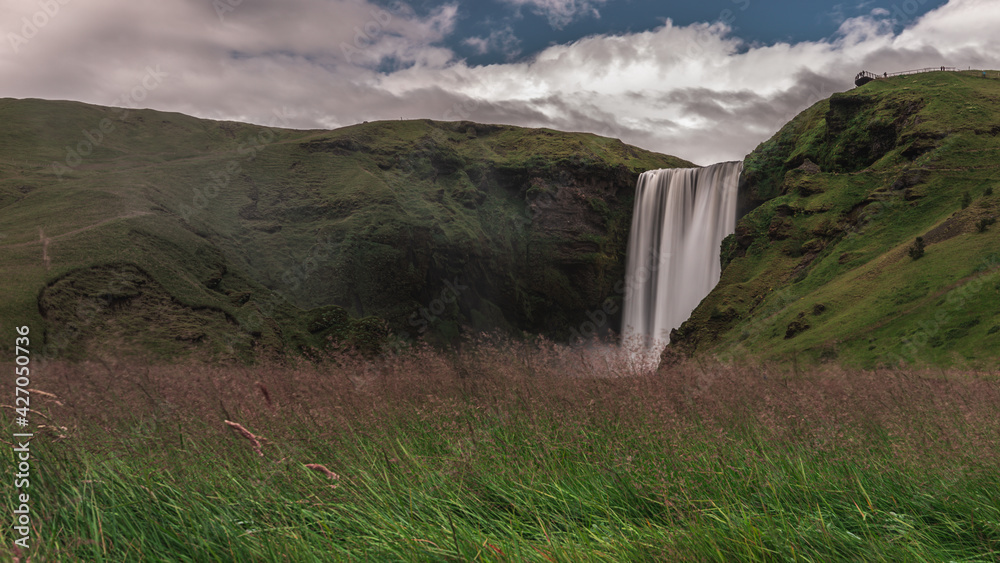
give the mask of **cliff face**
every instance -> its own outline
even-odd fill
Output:
[[[623,262],[635,182],[642,169],[688,164],[642,151],[611,140],[588,136],[461,123],[451,124],[421,123],[415,151],[388,131],[349,131],[362,152],[371,155],[387,185],[398,192],[412,194],[404,215],[378,201],[369,201],[356,211],[367,215],[354,229],[373,224],[388,225],[385,241],[368,239],[376,245],[361,249],[357,239],[314,278],[307,293],[317,300],[330,279],[336,280],[328,292],[336,302],[357,315],[375,314],[414,334],[436,327],[453,336],[461,324],[477,329],[500,328],[565,335],[567,327],[585,320],[582,313],[600,306],[623,276]],[[371,284],[357,284],[357,280],[383,276]],[[337,240],[351,239],[351,232],[343,232]],[[383,148],[395,140],[400,148]]]
[[[642,170],[691,164],[592,135],[460,122],[403,121],[366,123],[333,131],[300,131],[203,120],[155,111],[125,111],[65,102],[0,99],[0,145],[9,156],[0,166],[0,264],[14,282],[3,289],[2,314],[44,327],[55,355],[86,351],[115,336],[168,357],[199,350],[225,356],[257,349],[284,350],[321,345],[331,338],[371,347],[385,336],[383,324],[399,335],[444,340],[456,338],[461,327],[539,332],[562,339],[608,298],[621,299],[613,287],[621,280],[635,182]],[[151,336],[132,337],[146,323],[158,326]]]
[[[906,362],[943,364],[990,361],[1000,355],[1000,273],[1000,230],[990,223],[1000,212],[997,174],[1000,152],[1000,82],[962,73],[930,73],[873,82],[821,102],[803,112],[747,157],[741,188],[741,216],[735,234],[722,243],[723,276],[719,284],[682,327],[675,331],[666,358],[702,353],[813,361],[834,360],[868,366]],[[927,245],[922,258],[910,257],[917,236]]]

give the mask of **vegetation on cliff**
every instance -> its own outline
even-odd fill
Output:
[[[722,244],[723,275],[720,283],[672,338],[672,351],[815,361],[833,360],[866,366],[897,363],[974,364],[997,359],[1000,341],[1000,230],[991,225],[1000,210],[997,171],[1000,166],[1000,82],[970,73],[938,72],[879,80],[818,103],[795,118],[747,157],[741,192],[744,213],[734,234]],[[910,250],[920,236],[923,255],[916,261]]]

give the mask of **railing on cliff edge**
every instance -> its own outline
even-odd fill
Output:
[[[933,67],[890,73],[884,73],[880,75],[867,71],[863,71],[856,75],[855,80],[856,86],[861,86],[877,79],[928,72],[940,72],[944,71],[955,72],[961,70],[955,67],[943,67]]]

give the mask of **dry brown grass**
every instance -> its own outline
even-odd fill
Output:
[[[925,369],[862,371],[826,366],[799,375],[764,365],[730,365],[690,362],[648,373],[597,349],[586,350],[484,337],[455,355],[420,346],[402,354],[370,359],[348,353],[329,357],[320,362],[293,361],[255,365],[153,364],[118,362],[51,363],[35,369],[36,405],[72,438],[75,428],[103,428],[110,438],[125,424],[155,423],[163,427],[180,427],[229,439],[222,421],[234,421],[256,440],[245,427],[257,429],[275,442],[294,444],[302,428],[335,442],[356,440],[365,432],[415,417],[442,432],[461,434],[459,415],[489,415],[501,423],[511,418],[548,428],[584,428],[608,424],[649,434],[676,435],[693,426],[714,429],[722,439],[733,425],[755,425],[767,441],[789,441],[840,456],[867,447],[863,429],[884,434],[900,462],[965,467],[1000,463],[1000,384],[996,375]]]

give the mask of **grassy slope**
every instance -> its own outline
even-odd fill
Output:
[[[724,243],[723,260],[731,260],[718,286],[673,338],[679,347],[728,355],[754,354],[770,358],[839,361],[867,366],[905,362],[943,364],[988,362],[998,357],[1000,339],[1000,226],[978,232],[977,222],[1000,214],[1000,160],[1000,82],[962,73],[932,73],[877,81],[822,102],[805,111],[747,158],[744,190],[749,198],[764,202],[741,220],[736,235]],[[928,242],[924,258],[912,261],[907,252],[918,235]],[[808,160],[820,169],[799,168]],[[966,192],[972,203],[961,208]]]
[[[690,164],[592,135],[475,124],[414,121],[365,123],[333,131],[298,131],[202,120],[174,113],[117,110],[69,102],[2,99],[0,103],[0,265],[5,282],[0,298],[0,317],[6,322],[47,328],[47,341],[55,353],[84,352],[87,342],[134,335],[155,318],[165,322],[163,338],[146,338],[138,347],[152,347],[165,356],[208,345],[215,353],[316,343],[329,336],[343,337],[342,327],[307,326],[321,317],[343,319],[338,305],[356,317],[376,314],[397,329],[416,330],[412,315],[441,296],[445,278],[473,287],[430,324],[432,329],[453,334],[461,324],[545,330],[597,306],[611,291],[632,205],[629,188],[641,170]],[[570,234],[545,231],[545,214],[529,209],[540,195],[551,193],[558,208],[574,189],[596,210],[597,225],[576,229],[593,240],[589,248],[573,250]],[[103,122],[113,127],[78,165],[69,155]],[[45,297],[46,287],[63,278],[60,295]],[[583,177],[603,177],[604,183],[588,192]],[[77,165],[55,174],[52,163]],[[49,240],[45,265],[40,229]],[[523,279],[535,271],[540,282]]]

